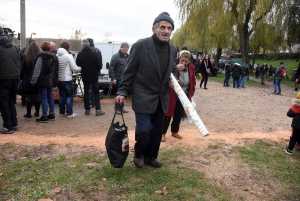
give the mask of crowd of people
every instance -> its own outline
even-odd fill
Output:
[[[200,88],[207,90],[208,77],[214,66],[206,54],[200,61],[184,47],[180,51],[170,43],[170,37],[174,28],[174,23],[168,12],[163,12],[155,18],[152,27],[152,36],[137,41],[131,48],[130,54],[128,54],[129,45],[124,41],[121,45],[120,50],[111,59],[109,73],[112,83],[117,86],[117,95],[115,99],[116,104],[123,105],[125,98],[131,93],[132,108],[135,113],[136,125],[135,129],[134,164],[138,169],[148,165],[157,168],[163,165],[158,159],[160,143],[166,141],[166,133],[171,122],[171,135],[176,138],[181,139],[182,137],[179,133],[180,122],[184,114],[183,106],[176,96],[174,90],[170,84],[170,76],[172,72],[190,101],[194,95],[197,75],[201,74]],[[12,38],[4,35],[0,26],[0,106],[3,122],[3,127],[0,131],[1,134],[11,134],[18,128],[17,113],[15,105],[18,86],[21,78],[23,92],[22,96],[26,98],[26,113],[23,118],[31,118],[35,115],[37,123],[45,123],[55,120],[54,101],[52,95],[52,88],[56,86],[59,88],[59,116],[64,116],[71,119],[77,116],[73,111],[73,87],[72,76],[74,72],[81,72],[84,88],[84,103],[85,115],[91,115],[90,100],[94,101],[95,107],[95,115],[100,116],[106,114],[101,108],[98,83],[98,74],[102,68],[102,58],[101,51],[95,47],[93,39],[89,38],[81,40],[82,50],[78,53],[76,61],[69,52],[70,46],[66,41],[62,42],[57,50],[54,42],[44,41],[39,45],[33,40],[20,54],[17,48],[13,45]],[[236,63],[232,65],[229,59],[225,66],[225,74],[224,87],[228,87],[231,74],[233,78],[233,88],[245,88],[246,81],[249,74],[249,67],[247,62],[241,66]],[[276,77],[283,65],[275,71],[275,83],[274,92],[281,94],[280,80]],[[129,112],[120,106],[118,113],[124,113]],[[263,69],[264,76],[268,71],[266,65]],[[93,99],[88,95],[91,87]],[[33,116],[31,111],[34,104],[35,110]],[[40,116],[40,105],[43,109]]]

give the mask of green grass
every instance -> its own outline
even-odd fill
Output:
[[[287,155],[283,150],[283,145],[279,143],[273,142],[269,142],[258,140],[253,144],[248,147],[242,147],[238,148],[241,154],[243,161],[251,166],[256,175],[256,177],[260,177],[267,180],[271,180],[275,182],[281,186],[285,191],[284,198],[282,197],[276,200],[295,200],[299,199],[300,195],[300,163],[299,159],[300,157],[300,153],[294,150],[293,155]]]
[[[181,161],[180,158],[187,158],[192,155],[191,149],[172,149],[160,152],[160,159],[164,162],[164,167],[156,169],[146,166],[140,169],[134,167],[132,161],[132,153],[128,158],[123,168],[119,169],[112,168],[108,161],[107,156],[99,155],[97,152],[84,155],[74,158],[69,158],[63,155],[56,157],[43,158],[37,161],[36,156],[40,151],[38,147],[23,148],[29,150],[26,154],[28,158],[11,159],[13,153],[17,156],[24,151],[19,148],[7,144],[1,147],[0,158],[1,162],[0,169],[0,190],[0,200],[36,200],[48,197],[55,199],[55,194],[51,191],[58,186],[62,189],[59,194],[65,195],[64,200],[96,200],[100,198],[103,200],[128,200],[132,201],[149,200],[173,200],[177,201],[184,200],[197,200],[199,201],[220,200],[224,201],[235,200],[234,192],[230,192],[226,186],[214,184],[210,183],[205,177],[205,173],[198,170],[194,167]],[[232,148],[241,154],[236,157],[241,157],[243,161],[252,167],[251,179],[270,180],[279,185],[285,191],[268,200],[296,200],[300,195],[300,161],[299,163],[300,153],[294,152],[291,156],[284,153],[282,149],[283,145],[275,142],[268,142],[259,140],[250,146]],[[205,154],[211,155],[217,149],[223,148],[218,144],[210,144],[206,153],[200,155],[205,158]],[[155,191],[162,190],[165,186],[168,191],[167,195],[155,195]],[[218,158],[218,161],[222,160],[226,160],[226,158]],[[94,165],[93,167],[87,166],[88,163]],[[55,151],[55,146],[51,148]]]
[[[181,150],[176,149],[163,152],[160,156],[164,163],[164,168],[155,169],[147,166],[141,169],[133,167],[130,155],[125,165],[122,169],[113,169],[109,163],[106,156],[100,156],[97,154],[91,154],[72,159],[68,159],[64,156],[60,156],[55,158],[45,158],[40,160],[26,159],[21,159],[6,163],[0,166],[0,173],[4,173],[0,180],[0,199],[7,200],[13,198],[16,200],[35,200],[55,195],[50,191],[56,187],[61,187],[68,196],[68,200],[81,200],[87,196],[90,198],[98,198],[99,189],[105,190],[105,194],[112,196],[108,200],[188,200],[229,200],[229,195],[224,189],[210,184],[206,181],[204,173],[191,169],[185,167],[178,159],[179,155],[186,154]],[[165,186],[168,191],[168,195],[155,195],[154,191],[162,190]],[[94,163],[98,164],[93,168],[89,168],[84,165],[88,163]],[[106,179],[104,182],[102,178]]]
[[[258,63],[261,67],[265,61],[266,62],[268,66],[268,68],[271,64],[272,66],[277,68],[279,65],[281,61],[285,63],[284,64],[287,70],[288,76],[282,80],[282,84],[283,84],[294,87],[295,86],[295,82],[291,80],[292,75],[293,71],[293,70],[298,68],[298,62],[295,61],[297,60],[269,60],[271,61],[265,60],[257,60],[255,61],[256,65]]]
[[[218,73],[217,76],[212,76],[208,78],[209,81],[213,81],[222,83],[222,87],[224,82],[225,76],[225,74],[223,73]],[[262,87],[262,85],[258,82],[251,80],[247,80],[246,85],[251,86],[258,87]],[[232,76],[231,75],[229,82],[229,83],[232,87],[232,83],[233,81]]]

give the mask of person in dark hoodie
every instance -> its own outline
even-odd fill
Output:
[[[40,46],[43,52],[38,55],[37,56],[32,77],[30,83],[31,85],[35,85],[38,89],[42,105],[42,114],[41,118],[35,120],[39,123],[48,123],[48,120],[54,121],[55,119],[54,104],[54,100],[52,96],[52,87],[57,87],[58,74],[58,70],[59,64],[57,56],[50,52],[50,42],[44,40]],[[48,103],[50,108],[48,116]]]
[[[239,89],[240,82],[240,78],[242,74],[241,65],[239,63],[235,63],[233,66],[232,70],[231,71],[233,79],[233,88]]]
[[[126,66],[127,60],[129,56],[128,52],[129,46],[127,42],[122,42],[121,45],[119,52],[113,55],[110,62],[109,73],[109,77],[111,78],[112,82],[112,84],[116,84],[117,91],[119,89],[123,72],[124,72]],[[128,111],[123,108],[123,113],[128,113]],[[119,114],[121,113],[120,108],[117,111],[118,115]]]
[[[20,71],[19,58],[19,52],[17,48],[13,43],[12,37],[4,35],[4,30],[0,25],[0,110],[3,121],[3,127],[0,131],[0,134],[12,134],[14,130],[18,128],[17,115],[16,106],[15,108],[17,91],[19,80]]]
[[[288,111],[287,114],[287,116],[293,118],[291,126],[292,128],[292,134],[290,138],[288,147],[283,150],[288,154],[292,154],[295,144],[300,142],[300,91],[299,93],[298,91],[297,98],[292,100],[292,105]]]

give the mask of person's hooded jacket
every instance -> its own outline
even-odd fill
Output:
[[[0,78],[1,80],[18,78],[20,74],[19,54],[19,52],[17,48],[13,43],[11,38],[4,35],[0,35]]]
[[[292,105],[288,111],[287,114],[287,116],[293,118],[291,126],[293,128],[300,129],[300,99],[293,99],[292,101]]]
[[[233,65],[232,71],[231,69],[232,75],[232,77],[236,79],[240,78],[242,74],[242,72],[240,64],[236,63]]]
[[[76,72],[80,72],[81,71],[81,67],[78,67],[76,64],[74,59],[72,55],[67,52],[64,48],[59,48],[57,52],[58,59],[59,63],[58,77],[58,81],[72,81],[72,77],[73,73],[72,71]]]

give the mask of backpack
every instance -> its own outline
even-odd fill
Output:
[[[286,69],[284,68],[282,68],[279,74],[280,74],[281,77],[285,77],[286,75]]]

